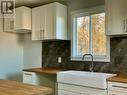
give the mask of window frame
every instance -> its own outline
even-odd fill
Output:
[[[86,16],[93,14],[101,13],[105,12],[105,6],[98,6],[96,7],[89,8],[78,10],[71,12],[71,60],[82,61],[88,61],[92,60],[88,57],[85,58],[85,60],[82,60],[82,56],[77,56],[76,53],[76,49],[77,51],[76,46],[77,48],[76,44],[77,46],[77,40],[76,42],[77,38],[76,33],[77,35],[76,30],[77,30],[76,27],[76,23],[77,25],[76,20],[77,17]],[[93,56],[93,60],[99,62],[110,62],[110,37],[108,36],[106,36],[106,55],[104,56],[99,56],[95,55]],[[106,26],[105,25],[105,35],[107,30]],[[106,23],[106,20],[105,21]]]

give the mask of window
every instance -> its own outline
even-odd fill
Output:
[[[72,51],[71,56],[72,60],[81,60],[83,55],[86,54],[92,54],[94,57],[94,61],[107,61],[107,63],[110,59],[109,54],[109,43],[110,45],[109,39],[105,34],[105,15],[104,8],[102,5],[101,7],[97,7],[89,9],[82,10],[72,13]],[[88,57],[87,59],[89,59]]]

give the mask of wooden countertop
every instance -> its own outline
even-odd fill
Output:
[[[118,74],[118,75],[107,79],[108,81],[117,82],[123,83],[127,83],[127,75],[122,74]]]
[[[56,75],[58,73],[56,72],[64,71],[62,69],[58,68],[34,68],[30,69],[24,69],[23,71],[33,72],[40,73],[51,74]]]
[[[42,73],[55,75],[58,73],[56,72],[64,71],[66,71],[59,68],[33,68],[31,69],[24,69],[23,71],[33,72]],[[127,75],[123,74],[116,74],[118,75],[107,79],[109,81],[116,82],[127,83]]]
[[[47,87],[40,86],[36,86],[28,84],[25,84],[18,82],[6,80],[0,80],[0,95],[46,95],[52,93],[52,89]]]

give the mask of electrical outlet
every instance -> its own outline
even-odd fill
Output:
[[[58,57],[58,63],[62,63],[62,57]]]

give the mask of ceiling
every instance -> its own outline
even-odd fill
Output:
[[[35,7],[41,5],[47,4],[52,2],[56,2],[54,1],[59,2],[63,4],[67,5],[67,3],[71,0],[15,0],[15,3],[16,7],[22,6]]]

